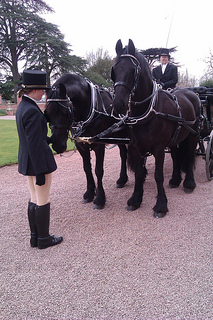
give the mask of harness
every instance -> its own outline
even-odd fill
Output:
[[[57,98],[53,98],[47,99],[47,105],[51,102],[57,102],[61,107],[66,109],[67,111],[68,109],[68,116],[70,117],[70,121],[69,125],[61,124],[54,125],[50,123],[49,126],[51,130],[58,129],[66,129],[69,135],[69,131],[73,132],[72,133],[72,140],[77,140],[79,136],[83,135],[82,134],[86,129],[88,127],[92,124],[95,119],[97,119],[97,116],[104,115],[109,117],[111,116],[107,111],[104,104],[99,87],[93,84],[90,80],[86,79],[85,79],[89,85],[90,86],[91,94],[91,101],[88,115],[84,121],[73,121],[74,108],[73,104],[68,95],[67,94],[65,99]],[[98,108],[98,96],[101,102],[101,109],[104,111],[99,111]],[[56,87],[52,87],[52,91],[56,91]],[[107,92],[110,96],[111,97],[110,93],[107,90]],[[66,101],[66,104],[62,103]]]
[[[85,130],[93,123],[93,121],[97,119],[97,116],[104,115],[110,117],[110,115],[107,111],[104,104],[100,91],[100,90],[98,86],[93,84],[90,80],[86,79],[85,79],[88,83],[90,87],[91,93],[91,100],[90,109],[87,117],[86,120],[82,121],[74,121],[71,127],[73,138],[75,140],[82,135]],[[98,96],[100,99],[101,103],[101,107],[103,111],[99,111],[98,108]]]
[[[197,135],[196,131],[190,127],[197,121],[196,116],[194,120],[190,121],[185,120],[182,116],[181,108],[178,102],[177,97],[165,90],[163,90],[175,103],[177,110],[178,116],[170,115],[156,111],[154,107],[156,106],[158,98],[159,91],[163,89],[153,80],[153,89],[151,95],[146,98],[142,101],[132,101],[132,98],[138,85],[139,78],[141,69],[140,64],[136,57],[129,54],[122,54],[116,64],[123,58],[129,58],[133,64],[135,69],[134,76],[134,81],[133,88],[130,88],[124,81],[119,81],[114,84],[114,87],[119,86],[126,86],[130,91],[127,114],[116,117],[113,114],[113,109],[110,115],[106,109],[98,87],[96,86],[90,81],[86,79],[90,87],[91,93],[91,102],[89,112],[86,120],[73,122],[68,126],[63,124],[55,125],[50,125],[50,129],[59,128],[66,128],[69,133],[70,129],[72,133],[72,139],[78,142],[84,142],[91,143],[95,142],[110,143],[113,139],[113,143],[127,143],[131,140],[128,138],[113,138],[105,137],[120,130],[127,126],[131,128],[135,125],[144,124],[151,120],[155,116],[178,123],[177,128],[171,140],[168,145],[176,143],[179,132],[183,126],[192,133]],[[106,130],[93,137],[82,137],[83,132],[97,119],[97,115],[103,115],[114,118],[119,121]],[[145,103],[150,100],[149,105],[145,113],[136,117],[129,116],[131,106],[137,106]],[[58,102],[60,106],[67,109],[69,114],[73,116],[73,105],[69,97],[67,95],[66,99],[48,99],[47,103],[53,101]],[[103,111],[97,110],[98,102],[98,95],[100,98]],[[68,102],[68,106],[63,104],[62,102]],[[56,91],[56,88],[51,89]]]
[[[138,124],[144,124],[151,120],[155,116],[171,121],[176,122],[178,125],[176,130],[169,144],[174,144],[177,140],[178,135],[182,127],[186,128],[187,130],[196,135],[199,134],[195,130],[190,127],[195,124],[198,119],[194,113],[194,120],[190,121],[191,120],[185,120],[182,116],[182,112],[176,96],[171,94],[168,90],[163,90],[172,100],[175,104],[177,109],[178,116],[176,116],[156,111],[154,108],[156,106],[158,98],[158,92],[163,88],[154,81],[153,82],[153,90],[151,95],[146,98],[142,101],[132,101],[132,98],[138,85],[140,70],[141,72],[140,64],[137,58],[129,54],[122,54],[119,58],[115,65],[123,58],[129,58],[135,67],[133,88],[130,88],[125,82],[119,81],[114,84],[114,87],[119,86],[123,86],[127,87],[130,91],[128,106],[127,114],[124,116],[118,115],[121,116],[117,118],[124,121],[120,121],[121,125],[125,124],[131,127]],[[130,112],[131,106],[135,106],[143,104],[150,100],[149,106],[144,114],[136,117],[132,117],[128,116],[129,112]]]

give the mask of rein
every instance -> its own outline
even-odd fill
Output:
[[[146,102],[150,99],[154,98],[154,97],[158,92],[161,88],[160,84],[159,86],[154,80],[153,82],[153,93],[145,99],[139,102],[135,101],[131,101],[131,104],[136,105],[134,106],[139,105],[140,105]]]

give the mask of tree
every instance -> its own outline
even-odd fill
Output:
[[[207,64],[207,75],[211,77],[213,77],[213,55],[210,51],[210,56],[205,59],[204,58],[204,62],[208,63]]]
[[[14,91],[14,84],[13,80],[11,76],[7,77],[6,81],[2,82],[1,80],[0,83],[0,91],[2,95],[2,98],[6,100],[12,100],[12,98]]]
[[[180,87],[195,87],[197,82],[196,78],[194,77],[189,77],[188,70],[186,70],[186,74],[182,73],[178,75],[178,82],[177,86]]]
[[[65,70],[65,72],[69,71],[70,72],[76,73],[82,76],[85,72],[87,64],[87,60],[82,58],[75,55],[72,55],[64,58],[67,59],[70,61],[69,64],[70,68],[67,70]]]
[[[1,44],[0,51],[0,61],[2,69],[7,71],[9,67],[13,77],[13,81],[19,80],[18,61],[23,61],[26,57],[25,49],[30,45],[31,41],[31,33],[35,21],[35,17],[38,18],[37,14],[43,12],[54,12],[44,1],[40,0],[0,0],[0,40]],[[39,30],[36,31],[39,33]]]
[[[209,87],[213,87],[213,55],[210,51],[210,56],[205,59],[204,60],[204,61],[207,65],[206,73],[205,74],[202,78],[200,82],[200,85],[203,86]]]
[[[70,55],[71,50],[68,44],[64,41],[64,37],[61,33],[56,25],[47,22],[38,15],[39,14],[49,12],[53,12],[53,9],[47,5],[43,0],[0,0],[0,43],[1,41],[0,53],[1,73],[4,73],[6,80],[8,76],[12,76],[14,87],[20,80],[20,75],[17,63],[22,62],[25,68],[37,68],[45,70],[47,73],[47,81],[50,86],[51,75],[54,78],[65,72],[72,71],[81,73],[85,67],[86,61],[75,56]]]
[[[98,72],[94,72],[94,71],[89,70],[84,73],[84,77],[88,78],[91,81],[95,84],[96,84],[101,87],[105,87],[107,88],[111,86],[111,83],[107,82]]]
[[[88,68],[84,74],[86,76],[92,81],[98,85],[100,86],[104,86],[108,87],[112,85],[111,78],[111,68],[113,64],[113,60],[109,55],[108,51],[104,51],[102,50],[104,49],[100,48],[94,53],[93,51],[88,54],[87,57]]]
[[[69,71],[79,73],[83,72],[83,68],[86,66],[86,61],[78,57],[70,55],[71,51],[69,48],[69,44],[64,41],[64,35],[62,35],[57,26],[53,24],[46,22],[42,19],[38,17],[35,21],[37,25],[36,29],[39,28],[39,34],[36,32],[34,35],[35,22],[32,29],[31,34],[31,45],[25,49],[26,55],[26,59],[25,68],[29,67],[42,69],[47,72],[47,82],[49,86],[51,77],[54,79],[58,77],[62,74]]]
[[[208,80],[201,81],[200,86],[204,86],[209,88],[213,88],[213,77],[212,79],[208,79]]]
[[[146,58],[151,69],[153,69],[157,61],[159,61],[159,57],[161,49],[162,48],[148,48],[150,49],[140,50],[139,50],[145,57]],[[173,47],[169,49],[170,54],[177,51],[176,47]],[[172,58],[171,57],[171,62],[174,63],[174,59]]]

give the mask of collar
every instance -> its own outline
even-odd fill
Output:
[[[43,113],[39,106],[38,105],[35,100],[26,95],[23,95],[22,97],[22,101],[27,101],[33,105],[36,106],[37,109],[42,113]]]
[[[38,101],[29,96],[25,94],[22,96],[24,96],[30,99],[36,103],[38,102]]]
[[[161,64],[162,72],[163,73],[164,73],[166,68],[168,64],[169,63],[162,65]]]

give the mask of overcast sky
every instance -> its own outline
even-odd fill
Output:
[[[194,76],[198,79],[204,75],[207,65],[202,60],[210,56],[210,52],[213,53],[213,4],[212,0],[193,1],[189,0],[110,0],[107,1],[93,0],[45,0],[45,2],[55,10],[54,14],[43,15],[46,20],[55,24],[59,27],[60,31],[65,35],[65,41],[72,45],[72,54],[85,58],[87,53],[101,48],[108,51],[111,56],[115,58],[115,46],[118,39],[121,39],[124,45],[128,44],[128,39],[131,38],[138,49],[145,49],[159,47],[167,47],[169,48],[177,46],[177,51],[173,56],[182,66],[180,71],[184,73],[187,69],[190,76]]]

